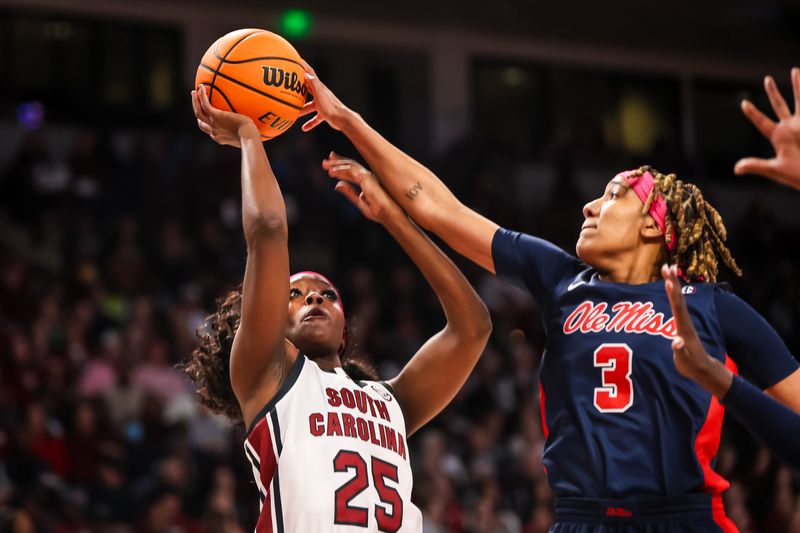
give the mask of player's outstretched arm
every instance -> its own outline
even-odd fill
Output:
[[[734,375],[718,361],[705,352],[690,317],[677,275],[677,268],[665,266],[661,269],[665,282],[665,287],[676,322],[678,336],[672,343],[676,368],[684,376],[693,379],[723,402],[728,410],[782,460],[794,468],[800,470],[800,416],[768,396],[751,384]]]
[[[230,367],[231,383],[248,426],[252,418],[277,391],[286,366],[285,331],[288,311],[289,267],[286,214],[282,195],[265,153],[258,130],[252,120],[244,116],[216,109],[209,103],[204,86],[192,94],[192,101],[199,128],[218,143],[241,147],[242,224],[248,252],[242,290],[241,321],[232,345]]]
[[[303,114],[317,113],[303,127],[303,131],[309,131],[324,121],[347,136],[380,179],[384,187],[408,214],[424,228],[433,232],[459,253],[491,272],[495,271],[492,255],[492,241],[498,225],[462,204],[442,182],[427,168],[394,146],[373,129],[356,113],[345,106],[316,76],[308,66],[306,85],[315,98],[304,109]],[[336,160],[324,162],[323,168],[330,171]]]
[[[722,335],[728,353],[736,363],[739,369],[780,403],[800,414],[800,366],[772,326],[746,303],[728,291],[721,291],[715,294],[715,306]],[[722,364],[715,360],[716,364],[709,366],[705,352],[691,322],[680,287],[671,279],[667,279],[669,298],[675,302],[674,309],[679,338],[686,344],[676,352],[676,363],[680,372],[684,371],[716,394],[711,381],[702,382],[713,379],[718,381],[722,374],[717,366]],[[677,269],[673,266],[670,270],[662,273],[670,278],[677,278]]]
[[[792,113],[772,77],[768,75],[764,81],[765,89],[778,122],[773,121],[747,100],[743,101],[741,106],[744,113],[756,127],[771,143],[775,152],[775,157],[768,159],[750,157],[739,160],[734,169],[736,174],[754,173],[762,175],[780,183],[800,189],[800,68],[794,67],[791,72],[791,76],[794,98],[794,113]]]
[[[390,381],[403,408],[408,434],[412,434],[442,410],[453,398],[463,385],[484,349],[491,330],[491,321],[485,306],[461,272],[447,257],[417,226],[412,223],[401,208],[385,191],[372,173],[355,161],[337,157],[330,170],[331,176],[339,180],[335,188],[356,205],[367,218],[380,223],[387,229],[421,271],[435,292],[445,312],[447,323],[444,328],[425,343],[395,378]]]

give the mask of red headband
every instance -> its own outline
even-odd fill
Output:
[[[634,170],[630,170],[619,173],[616,177],[625,179],[643,203],[646,204],[654,186],[654,177],[648,170],[640,175]],[[669,251],[673,251],[676,246],[677,242],[675,231],[672,227],[668,239],[667,236],[666,222],[667,214],[667,207],[666,202],[662,195],[658,194],[651,203],[649,209],[649,213],[656,222],[664,235]]]

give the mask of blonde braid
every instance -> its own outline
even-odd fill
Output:
[[[691,281],[717,282],[719,258],[739,277],[742,273],[725,243],[727,236],[727,231],[722,218],[714,207],[705,200],[699,188],[691,183],[685,183],[674,174],[663,174],[648,166],[643,166],[632,173],[631,177],[650,172],[654,179],[653,189],[644,205],[643,214],[647,214],[653,201],[660,196],[665,199],[668,215],[665,220],[667,245],[671,244],[670,240],[674,230],[677,240],[676,245],[670,254],[670,261],[675,261],[683,271],[686,278]]]

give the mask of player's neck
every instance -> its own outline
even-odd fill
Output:
[[[635,251],[628,257],[622,257],[616,262],[599,275],[601,280],[634,285],[649,283],[660,279],[659,268],[659,256],[660,250],[646,246],[640,248]]]
[[[338,353],[332,353],[316,357],[309,355],[309,358],[313,360],[321,369],[326,370],[331,370],[342,366]]]

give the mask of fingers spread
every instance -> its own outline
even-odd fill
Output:
[[[773,109],[777,117],[781,120],[788,118],[791,116],[789,109],[774,80],[771,76],[767,76],[764,83],[766,91]]]
[[[747,100],[742,100],[741,109],[748,118],[765,137],[770,137],[775,127],[775,122],[770,119],[750,102]]]

